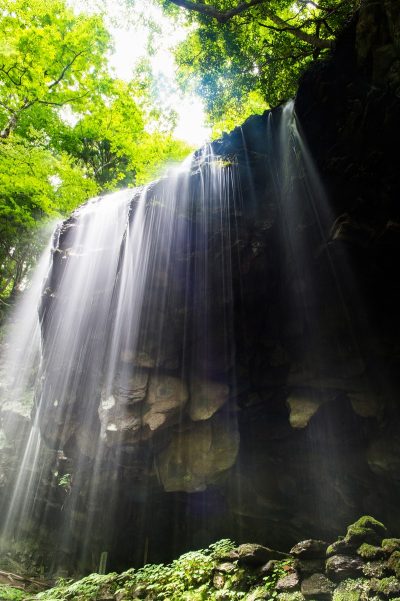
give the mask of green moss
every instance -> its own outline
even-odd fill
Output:
[[[335,591],[333,597],[333,601],[361,601],[362,598],[360,593],[356,591],[344,592]]]
[[[31,598],[31,595],[25,591],[6,585],[0,584],[0,599],[3,601],[22,601]]]
[[[363,574],[367,577],[372,578],[383,578],[387,573],[387,566],[386,562],[382,561],[374,561],[365,563],[362,569]]]
[[[225,540],[215,544],[204,550],[187,553],[168,565],[147,565],[137,570],[131,569],[119,575],[115,574],[101,575],[93,574],[76,582],[62,580],[52,589],[36,596],[36,601],[96,601],[100,599],[113,599],[117,598],[121,601],[129,601],[140,598],[150,601],[256,601],[260,599],[275,599],[278,594],[275,588],[277,581],[292,569],[293,559],[277,560],[271,573],[263,577],[258,569],[250,567],[243,568],[235,558],[234,552],[230,561],[230,569],[219,573],[218,568],[221,564],[221,557],[226,557],[234,548],[234,543]],[[283,601],[304,601],[302,596],[291,596]],[[218,574],[223,577],[215,579]]]
[[[388,560],[387,564],[390,569],[394,572],[397,578],[400,578],[400,551],[394,551]]]
[[[113,595],[118,588],[117,577],[117,573],[111,573],[106,575],[92,574],[76,582],[72,582],[61,578],[56,587],[39,594],[34,598],[43,601],[64,601],[72,599],[78,601],[95,601],[100,596]]]
[[[333,595],[332,601],[360,601],[366,599],[366,593],[369,587],[369,581],[366,579],[359,578],[357,579],[347,579],[340,583],[334,592]]]
[[[367,543],[363,543],[357,550],[357,554],[363,558],[367,560],[373,560],[381,557],[385,554],[382,548]]]
[[[281,593],[276,597],[277,601],[304,601],[305,597],[299,592],[293,592],[287,593],[289,592],[283,592],[285,593]]]
[[[365,543],[375,544],[381,542],[386,533],[386,527],[381,522],[370,516],[364,516],[348,527],[346,536],[344,540],[347,543],[353,545],[358,545]]]
[[[393,553],[395,551],[400,550],[400,539],[398,538],[391,538],[387,539],[384,539],[381,544],[382,548],[389,553]]]
[[[381,595],[389,597],[393,597],[394,594],[400,594],[400,582],[393,576],[389,577],[380,579],[373,579],[371,582],[371,590]]]

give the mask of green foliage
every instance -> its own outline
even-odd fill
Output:
[[[0,0],[0,314],[18,292],[26,286],[28,275],[49,237],[48,224],[62,218],[87,199],[103,190],[146,183],[159,174],[162,165],[171,161],[178,161],[188,154],[189,147],[172,136],[173,119],[163,119],[153,105],[149,78],[139,71],[131,82],[127,83],[111,78],[108,63],[108,53],[111,48],[111,38],[100,15],[74,14],[65,0]]]
[[[100,17],[95,15],[76,17],[63,0],[0,0],[0,34],[2,42],[0,50],[1,60],[0,74],[1,82],[3,137],[7,137],[16,126],[22,114],[38,105],[58,107],[70,104],[84,109],[86,100],[97,88],[106,69],[105,54],[110,48],[110,37]]]
[[[181,69],[180,80],[184,87],[192,85],[204,100],[209,111],[211,121],[218,124],[218,129],[230,128],[234,119],[238,125],[254,106],[255,98],[258,106],[257,111],[262,111],[266,104],[276,105],[294,95],[299,76],[311,61],[327,56],[339,32],[358,7],[360,0],[320,0],[316,2],[293,2],[289,0],[266,0],[249,7],[242,3],[243,9],[231,17],[227,11],[237,7],[238,3],[231,0],[215,0],[208,2],[191,2],[188,10],[178,10],[174,0],[160,0],[166,11],[173,15],[185,15],[190,26],[188,38],[178,47],[177,60]],[[227,113],[228,117],[224,127],[224,118]]]
[[[101,595],[113,595],[117,588],[117,574],[112,573],[106,575],[92,574],[76,582],[72,582],[65,579],[60,579],[57,583],[56,587],[37,595],[34,599],[50,601],[67,601],[71,600],[80,601],[95,601]]]
[[[26,591],[7,585],[0,584],[0,599],[3,601],[23,601],[31,597]]]
[[[293,559],[289,559],[281,561],[276,561],[273,568],[272,573],[268,575],[263,578],[263,587],[265,591],[272,600],[278,597],[278,593],[275,589],[277,583],[279,579],[287,575],[287,572],[291,570],[293,565]]]
[[[119,575],[111,574],[104,576],[93,574],[75,583],[65,580],[59,581],[55,588],[40,594],[36,598],[42,601],[93,601],[98,598],[118,594],[118,598],[129,600],[135,598],[145,598],[150,601],[246,601],[254,601],[258,598],[275,599],[278,594],[275,590],[276,582],[291,569],[292,560],[277,561],[272,574],[264,578],[260,577],[258,571],[250,568],[246,569],[237,565],[237,561],[231,560],[231,568],[227,571],[218,572],[221,559],[225,559],[235,546],[230,540],[224,539],[204,550],[188,552],[168,565],[147,565],[137,570],[131,569]],[[215,582],[215,574],[220,574],[223,581]]]
[[[382,595],[393,598],[396,593],[398,593],[400,585],[399,581],[393,576],[388,577],[380,579],[373,579],[371,582],[371,589],[380,595]]]
[[[70,489],[71,483],[71,474],[67,473],[58,478],[58,486],[59,486],[65,490],[67,491]]]

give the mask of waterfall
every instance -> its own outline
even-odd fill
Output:
[[[279,461],[253,476],[253,451],[264,444],[256,428],[266,420],[282,420],[296,431],[305,427],[321,405],[338,395],[318,384],[316,391],[290,367],[282,343],[306,332],[309,346],[291,348],[294,358],[322,376],[329,370],[319,318],[320,304],[315,250],[327,257],[329,285],[346,320],[346,308],[329,246],[332,217],[326,194],[295,118],[293,102],[261,118],[261,134],[238,128],[228,140],[204,147],[168,176],[140,189],[130,189],[92,199],[57,228],[21,309],[21,331],[14,330],[8,345],[14,352],[13,384],[2,393],[11,406],[30,394],[32,415],[30,433],[25,433],[14,453],[19,466],[14,486],[3,503],[2,544],[5,551],[21,540],[33,538],[43,551],[43,562],[49,572],[81,573],[96,570],[108,552],[112,568],[161,559],[179,550],[224,536],[241,536],[248,517],[279,515],[278,503],[265,498],[264,488],[273,488],[272,479],[280,482]],[[306,447],[312,503],[305,501],[320,522],[321,488],[312,481],[313,469],[329,470],[340,462],[332,451],[325,465],[314,452],[315,442],[311,429]],[[284,502],[296,492],[295,475],[285,474],[285,487],[275,495]],[[278,286],[290,290],[282,306],[275,307],[269,299]],[[10,411],[9,430],[18,418],[16,408]],[[275,408],[282,398],[282,387],[286,393],[282,409]],[[264,370],[264,356],[270,357],[268,370]],[[278,249],[273,257],[266,249]]]
[[[34,385],[22,373],[18,389],[34,390],[33,422],[3,526],[2,538],[6,541],[21,539],[35,523],[34,535],[44,542],[50,535],[57,541],[54,566],[79,565],[79,569],[96,569],[99,554],[111,544],[121,484],[127,482],[131,499],[145,499],[158,484],[168,491],[198,492],[235,463],[238,447],[235,415],[228,398],[234,387],[231,247],[235,233],[232,229],[239,198],[234,165],[224,165],[208,145],[184,167],[169,173],[169,177],[137,190],[126,190],[90,200],[59,227],[53,237],[51,267],[46,275],[41,261],[35,279],[44,281],[40,304],[36,285],[23,308],[30,324],[25,331],[24,349],[36,349],[38,341],[29,332],[40,324],[42,336],[41,359]],[[32,369],[24,351],[15,362],[18,369]],[[189,435],[197,448],[189,447]]]

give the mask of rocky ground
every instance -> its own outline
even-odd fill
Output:
[[[38,583],[21,583],[15,588],[0,585],[0,599],[55,601],[132,601],[137,598],[146,601],[273,601],[379,601],[400,599],[400,539],[390,538],[384,525],[370,516],[364,516],[347,528],[347,533],[331,544],[320,540],[309,539],[298,543],[286,554],[258,544],[242,544],[236,547],[230,540],[222,540],[203,551],[189,552],[169,565],[147,565],[137,570],[131,569],[121,574],[114,573],[103,575],[93,574],[77,582],[62,580],[53,588],[38,594],[29,594],[28,590]]]

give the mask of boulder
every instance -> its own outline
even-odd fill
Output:
[[[396,577],[400,579],[400,551],[394,551],[387,561],[387,565],[390,570],[394,573]]]
[[[193,421],[207,420],[224,405],[228,398],[229,394],[229,387],[225,384],[208,380],[194,379],[191,384],[190,391],[189,414]]]
[[[386,527],[381,522],[370,516],[364,516],[348,527],[346,536],[345,537],[345,541],[350,545],[357,545],[357,547],[363,543],[368,543],[372,545],[380,544],[386,533]]]
[[[361,557],[366,561],[376,560],[382,558],[386,555],[385,550],[381,547],[374,546],[367,543],[363,543],[357,550],[357,554]]]
[[[279,579],[275,587],[278,592],[289,592],[298,590],[300,586],[300,580],[299,575],[295,572],[293,572]]]
[[[292,392],[287,399],[287,405],[289,406],[290,412],[289,421],[292,428],[297,429],[305,428],[313,415],[317,412],[319,408],[324,401],[312,393],[305,391],[300,391],[296,392]]]
[[[312,599],[316,601],[330,601],[332,593],[335,587],[335,586],[324,574],[317,573],[304,580],[301,585],[301,592],[306,599]]]
[[[326,572],[329,577],[336,581],[340,581],[349,578],[353,578],[362,574],[363,562],[359,557],[355,557],[343,555],[334,555],[327,559],[326,564]]]
[[[232,467],[236,460],[239,446],[239,435],[236,422],[231,419],[227,419],[220,416],[215,416],[208,421],[193,422],[184,429],[175,433],[168,447],[160,452],[157,458],[157,465],[161,481],[166,491],[178,491],[193,492],[205,490],[208,483],[212,482],[218,475]]]
[[[151,431],[155,431],[166,424],[172,421],[178,416],[188,399],[188,389],[185,383],[181,379],[171,376],[162,374],[158,374],[151,377],[146,400],[147,411],[144,412],[143,418],[143,424],[149,427]]]
[[[135,370],[132,368],[129,369],[125,366],[119,370],[114,381],[113,395],[118,403],[129,404],[133,404],[144,401],[146,397],[149,378],[149,372],[146,370]]]
[[[147,405],[154,406],[158,413],[164,413],[181,407],[187,402],[189,395],[187,385],[180,379],[172,376],[160,374],[156,374],[151,377],[146,399]]]
[[[389,599],[396,598],[400,596],[400,582],[395,576],[391,576],[386,578],[378,579],[373,578],[370,582],[370,591],[385,599]]]
[[[296,559],[294,563],[295,568],[302,576],[309,575],[316,573],[320,573],[325,571],[325,559]]]
[[[290,554],[294,555],[296,558],[307,559],[315,559],[324,558],[329,544],[321,540],[307,539],[309,540],[302,541],[298,543],[290,550]]]
[[[381,545],[383,549],[384,549],[386,553],[390,554],[394,552],[395,551],[400,550],[400,539],[398,538],[391,538],[387,539],[383,539]]]
[[[286,554],[280,552],[258,544],[243,544],[238,547],[239,559],[239,564],[253,566],[261,566],[272,560],[281,560],[287,558]]]
[[[358,546],[355,544],[350,544],[350,542],[346,540],[342,537],[327,547],[326,554],[329,557],[333,555],[353,555],[355,550]]]

